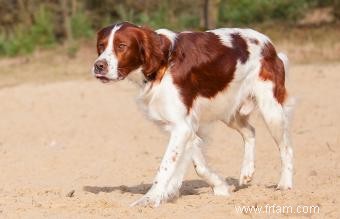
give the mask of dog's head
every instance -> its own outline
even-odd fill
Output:
[[[121,80],[128,76],[131,72],[137,69],[141,69],[145,77],[147,78],[158,70],[164,61],[165,55],[162,49],[162,40],[160,35],[150,29],[134,25],[127,22],[113,25],[101,29],[97,34],[97,47],[98,57],[95,62],[93,68],[93,72],[94,76],[104,82],[119,80]]]

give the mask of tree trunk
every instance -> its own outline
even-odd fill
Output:
[[[25,4],[25,1],[23,0],[19,0],[17,1],[18,5],[19,13],[18,12],[19,16],[20,22],[22,22],[26,27],[31,26],[32,22],[31,16],[29,11]]]
[[[60,0],[61,8],[63,16],[63,24],[64,32],[66,40],[66,42],[72,44],[73,40],[73,36],[72,32],[70,16],[69,12],[68,1],[66,0]]]
[[[213,29],[217,27],[218,22],[219,8],[220,0],[204,0],[203,5],[203,25],[204,29]]]

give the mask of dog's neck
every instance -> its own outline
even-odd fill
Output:
[[[130,81],[132,82],[142,89],[148,84],[153,83],[159,83],[162,79],[168,68],[167,66],[162,66],[155,74],[152,78],[152,79],[146,77],[142,70],[142,67],[132,71],[126,78]]]
[[[169,66],[169,61],[175,41],[177,34],[177,33],[171,31],[166,29],[160,29],[155,31],[158,35],[161,42],[161,49],[163,53],[165,62],[163,62],[158,70],[148,77],[147,78],[143,72],[143,68],[141,67],[132,71],[127,77],[127,79],[138,85],[142,89],[146,87],[146,85],[152,83],[156,82],[160,82],[162,79]]]
[[[140,67],[136,69],[129,73],[129,74],[126,78],[130,81],[134,83],[140,87],[143,88],[147,82],[147,80],[145,76],[142,71],[142,67]]]

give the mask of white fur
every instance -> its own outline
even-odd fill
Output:
[[[161,34],[165,36],[170,40],[172,46],[173,45],[174,45],[176,37],[177,36],[176,33],[170,30],[166,29],[160,29],[156,30],[156,33]]]
[[[286,54],[281,52],[279,54],[278,52],[278,57],[283,61],[285,69],[285,79],[287,80],[289,76],[289,60]]]
[[[126,78],[131,81],[140,86],[140,87],[144,86],[146,78],[145,77],[142,71],[142,67],[140,67],[136,69],[129,73]]]
[[[215,121],[221,121],[238,131],[243,136],[245,152],[240,177],[240,184],[248,183],[254,174],[255,146],[255,130],[248,122],[248,116],[257,106],[262,114],[267,125],[279,147],[282,161],[282,173],[278,187],[282,189],[292,188],[292,151],[290,144],[288,130],[288,113],[291,106],[280,105],[273,96],[273,82],[259,79],[262,46],[270,40],[264,35],[249,29],[229,29],[225,28],[210,31],[218,36],[224,45],[231,46],[231,34],[237,32],[248,42],[249,59],[244,63],[238,62],[233,80],[226,89],[220,92],[213,98],[196,97],[189,114],[181,98],[178,87],[174,84],[170,66],[159,83],[143,82],[145,79],[140,68],[132,72],[127,78],[135,82],[142,88],[138,101],[141,108],[150,119],[161,125],[170,132],[170,139],[158,172],[149,191],[132,205],[150,205],[157,206],[161,203],[177,196],[185,173],[190,161],[194,163],[196,172],[211,185],[216,195],[229,195],[229,187],[226,182],[207,166],[201,148],[202,139],[201,132],[201,127]],[[175,33],[165,29],[157,30],[157,33],[167,36],[174,45],[176,38]],[[107,51],[99,58],[115,59],[114,55]],[[258,39],[259,45],[250,43],[250,39]],[[116,77],[113,71],[115,67],[111,67],[111,77]],[[286,66],[288,59],[280,55]],[[116,60],[110,60],[111,65],[116,65]],[[110,36],[113,40],[115,27]]]
[[[264,44],[266,42],[270,42],[270,39],[266,36],[263,34],[251,29],[230,28],[229,28],[219,28],[221,29],[210,30],[206,32],[211,32],[219,36],[220,36],[220,40],[227,46],[231,47],[232,46],[231,42],[232,38],[231,35],[236,33],[241,35],[245,40],[249,42],[251,40],[251,39],[255,39],[259,40],[260,46]],[[249,46],[249,44],[248,42],[248,46]]]

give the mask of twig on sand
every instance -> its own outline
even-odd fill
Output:
[[[70,192],[66,194],[66,197],[73,197],[75,192],[75,190],[71,190]]]
[[[329,143],[330,142],[326,142],[326,144],[328,148],[331,152],[335,153],[335,150],[332,149]]]

